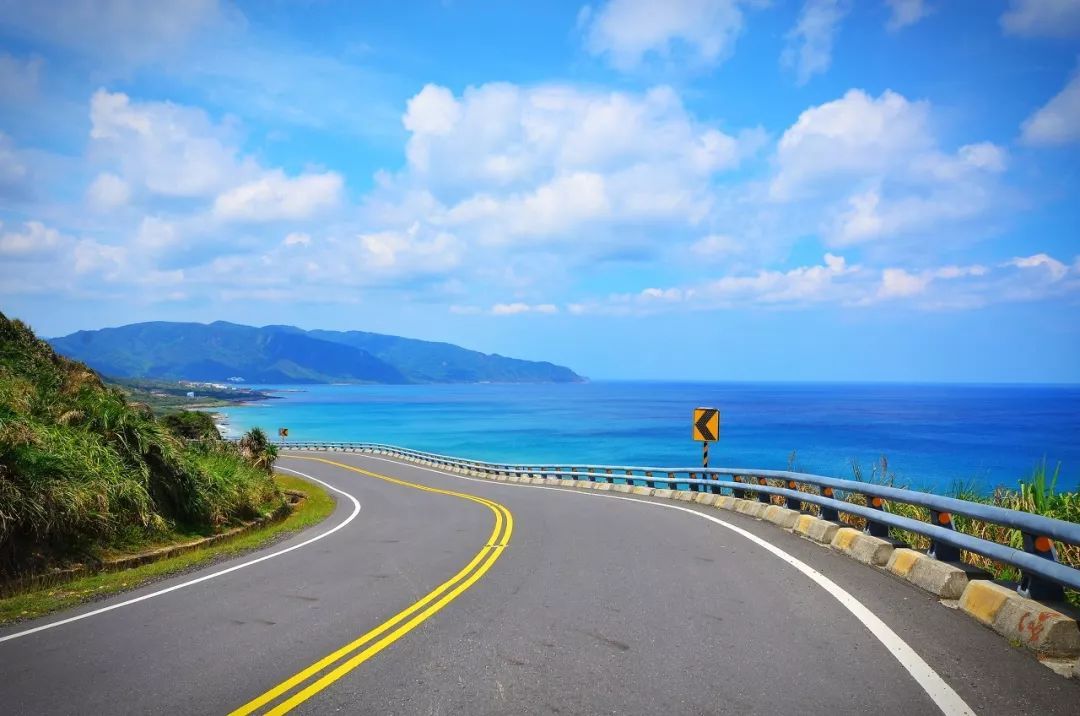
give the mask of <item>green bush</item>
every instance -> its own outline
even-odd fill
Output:
[[[221,436],[211,414],[202,411],[192,410],[183,410],[167,414],[160,419],[163,426],[174,436],[182,439],[193,440],[220,440]]]
[[[129,541],[133,534],[150,538],[176,528],[208,530],[282,506],[282,499],[269,475],[273,447],[248,455],[227,442],[187,443],[182,438],[193,431],[202,437],[218,434],[209,415],[192,413],[158,422],[144,405],[129,403],[121,392],[104,385],[98,376],[85,366],[57,355],[46,343],[37,339],[29,328],[0,314],[0,578],[70,557],[84,558],[121,537]]]

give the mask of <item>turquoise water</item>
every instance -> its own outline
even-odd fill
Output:
[[[292,440],[346,440],[379,442],[475,458],[527,462],[572,462],[672,466],[700,465],[700,444],[690,439],[691,412],[696,405],[719,407],[723,418],[721,441],[712,446],[712,466],[786,469],[793,450],[797,470],[850,478],[852,461],[858,460],[868,476],[881,455],[887,456],[890,469],[909,487],[947,491],[959,480],[986,492],[998,485],[1014,486],[1045,456],[1051,464],[1063,463],[1058,489],[1077,489],[1080,479],[1080,386],[997,386],[676,383],[641,382],[594,382],[565,385],[282,386],[279,399],[224,410],[233,433],[258,425],[274,436],[278,427],[288,427]]]

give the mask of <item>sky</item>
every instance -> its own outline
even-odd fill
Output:
[[[47,3],[0,0],[0,310],[47,336],[148,320],[213,321],[375,331],[450,342],[489,352],[563,363],[594,379],[783,380],[1080,383],[1080,0],[599,0],[595,2],[410,2],[57,0]]]

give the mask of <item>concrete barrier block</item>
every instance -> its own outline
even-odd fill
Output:
[[[754,500],[738,500],[734,511],[757,518],[761,517],[768,505]]]
[[[653,494],[654,497],[662,498],[667,499],[671,499],[673,495],[673,491],[668,488],[655,488]]]
[[[562,482],[559,478],[551,477],[546,478],[538,476],[534,478],[534,484],[541,483],[550,486],[561,486]]]
[[[630,493],[633,486],[626,484],[611,484],[611,490],[616,492],[623,493]]]
[[[615,486],[611,483],[594,483],[596,491],[610,491]]]
[[[1075,620],[1038,602],[1022,597],[1015,590],[987,580],[970,580],[959,601],[960,609],[1013,642],[1017,642],[1041,656],[1054,657],[1080,657],[1080,631]]]
[[[967,574],[960,567],[939,561],[921,552],[904,548],[894,549],[887,564],[888,570],[921,588],[942,598],[952,600],[959,599],[968,583]]]
[[[719,509],[732,510],[735,508],[735,504],[737,500],[734,496],[728,495],[719,495],[713,505]]]
[[[697,493],[693,501],[701,505],[710,506],[714,505],[716,500],[719,496],[711,493]]]
[[[876,566],[884,566],[894,550],[894,545],[887,540],[861,533],[856,540],[852,550],[849,554],[865,564]]]
[[[692,501],[696,493],[689,491],[681,491],[674,491],[674,499],[681,501],[688,502]]]
[[[811,515],[803,515],[798,518],[793,529],[797,533],[822,544],[831,544],[833,539],[840,528],[838,524],[817,518]]]
[[[510,476],[509,476],[507,481],[513,483],[518,483],[522,480],[520,475],[512,475]]]
[[[562,487],[574,488],[579,481],[571,478],[560,478],[558,481]]]
[[[765,519],[786,529],[790,529],[794,526],[800,515],[798,511],[776,505],[769,505],[764,512]]]
[[[636,495],[647,496],[652,496],[654,489],[646,486],[632,486],[631,492]]]
[[[832,547],[866,564],[877,566],[884,566],[888,561],[894,548],[892,544],[884,539],[873,537],[853,528],[839,528],[836,533],[831,543]]]
[[[496,481],[505,482],[509,481],[509,476],[505,474],[497,474],[493,477]]]
[[[580,489],[595,489],[595,485],[598,484],[587,480],[575,480],[576,485],[575,486]]]

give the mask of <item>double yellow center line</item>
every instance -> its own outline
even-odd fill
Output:
[[[402,637],[433,615],[479,580],[501,555],[510,540],[513,528],[513,517],[505,507],[495,502],[474,495],[436,488],[402,480],[322,458],[290,456],[290,458],[320,462],[410,488],[461,498],[484,505],[494,513],[495,524],[487,543],[464,568],[419,600],[373,629],[302,670],[232,712],[230,716],[245,716],[256,712],[287,695],[291,694],[264,712],[269,715],[284,714],[329,686]]]

